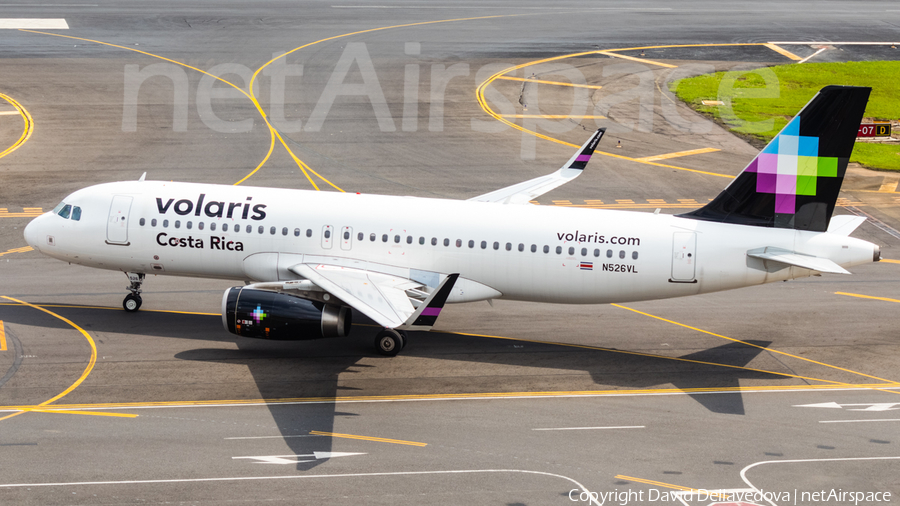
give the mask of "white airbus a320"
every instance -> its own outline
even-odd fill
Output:
[[[384,327],[375,338],[376,351],[393,357],[407,344],[406,330],[430,330],[445,303],[499,299],[584,304],[636,301],[700,294],[825,273],[847,273],[846,268],[880,259],[879,246],[848,236],[865,218],[832,215],[870,88],[831,86],[822,89],[721,194],[699,210],[676,216],[655,214],[528,205],[529,201],[581,175],[605,130],[600,128],[557,172],[464,201],[141,180],[94,185],[69,195],[54,210],[33,220],[24,230],[27,243],[46,255],[71,263],[125,272],[131,283],[123,304],[126,311],[137,311],[141,304],[141,287],[147,274],[246,280],[247,285],[226,290],[221,304],[225,329],[240,336],[279,340],[297,340],[348,335],[354,309]]]

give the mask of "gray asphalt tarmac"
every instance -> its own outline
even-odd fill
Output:
[[[712,504],[879,504],[899,501],[897,302],[900,298],[900,263],[884,262],[854,268],[854,276],[825,276],[692,298],[609,306],[554,306],[500,301],[447,307],[434,333],[414,333],[403,355],[386,359],[371,352],[372,327],[359,320],[349,338],[280,344],[237,338],[222,331],[218,305],[228,282],[152,277],[145,285],[142,311],[130,315],[119,309],[127,282],[122,274],[70,266],[26,250],[21,228],[78,187],[140,177],[202,182],[333,190],[406,195],[466,198],[550,172],[595,128],[607,125],[609,134],[583,177],[540,198],[539,203],[677,213],[712,199],[752,158],[757,150],[678,104],[665,84],[681,76],[721,69],[752,69],[802,58],[818,61],[896,59],[892,47],[838,43],[896,41],[900,12],[891,2],[671,3],[496,2],[492,3],[134,2],[0,4],[1,18],[65,18],[69,29],[0,30],[0,92],[29,113],[34,130],[18,148],[0,159],[0,297],[0,457],[0,504],[262,503],[315,504]],[[846,178],[838,213],[863,212],[879,221],[864,224],[854,235],[881,245],[885,259],[900,259],[896,176],[853,167]],[[19,143],[24,121],[18,113],[0,116],[1,149]],[[498,70],[530,63],[483,92],[497,119],[480,107],[475,90]],[[250,79],[257,101],[285,141],[274,141],[249,94]],[[539,61],[599,49],[617,53]],[[308,179],[286,148],[317,173]],[[557,140],[538,139],[499,118]]]

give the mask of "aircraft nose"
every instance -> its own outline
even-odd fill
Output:
[[[39,250],[39,240],[40,234],[39,230],[40,226],[38,222],[42,220],[42,216],[36,218],[26,225],[24,232],[24,237],[27,243],[31,246],[37,250]]]

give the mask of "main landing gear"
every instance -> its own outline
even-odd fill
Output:
[[[123,299],[123,307],[126,312],[136,312],[142,306],[141,289],[142,283],[145,277],[144,273],[126,273],[130,282],[130,286],[126,288],[132,292]]]
[[[381,331],[376,335],[374,343],[377,352],[382,355],[392,357],[397,355],[405,346],[408,341],[408,337],[405,331],[387,328]]]

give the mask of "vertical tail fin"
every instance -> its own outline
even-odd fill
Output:
[[[735,179],[725,190],[704,207],[679,216],[692,219],[777,228],[792,228],[797,230],[826,231],[832,215],[871,89],[866,87],[826,86],[814,97]]]

